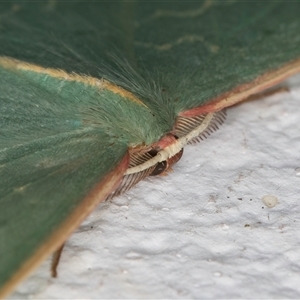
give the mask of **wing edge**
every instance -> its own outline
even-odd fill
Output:
[[[236,104],[246,99],[251,96],[278,84],[288,78],[300,72],[300,58],[289,62],[276,69],[274,69],[264,74],[259,76],[250,82],[241,85],[236,87],[231,90],[220,95],[210,100],[205,104],[179,113],[179,116],[186,117],[192,117],[197,115],[219,111],[225,108]]]
[[[16,286],[34,271],[51,253],[55,252],[80,225],[84,220],[95,208],[100,202],[104,201],[111,192],[116,189],[129,165],[129,155],[128,151],[119,164],[109,173],[91,190],[77,207],[73,211],[70,215],[46,240],[35,252],[30,258],[25,261],[22,265],[6,283],[5,283],[0,291],[0,300],[6,297],[11,293],[12,293]]]

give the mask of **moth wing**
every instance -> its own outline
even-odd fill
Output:
[[[58,94],[54,95],[29,82],[24,78],[12,72],[0,69],[0,84],[1,88],[0,99],[1,106],[0,115],[1,128],[0,133],[0,244],[0,285],[2,289],[1,296],[5,295],[24,277],[48,255],[58,248],[100,201],[104,200],[118,185],[129,162],[126,145],[117,141],[98,128],[78,125],[76,120],[71,119],[73,113],[72,109],[65,105],[66,99],[60,98]]]

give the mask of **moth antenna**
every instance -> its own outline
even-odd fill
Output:
[[[137,183],[150,175],[156,167],[156,165],[154,165],[149,168],[140,172],[135,173],[123,176],[122,180],[120,184],[117,189],[110,194],[105,200],[109,200],[116,196],[123,194],[137,184]],[[134,167],[138,165],[142,164],[147,161],[153,157],[149,152],[145,152],[147,153],[141,153],[143,154],[137,153],[131,154],[129,167]]]
[[[185,117],[179,116],[177,119],[174,131],[174,134],[179,137],[185,136],[186,135],[191,131],[198,126],[204,121],[207,114],[191,117]],[[209,124],[207,128],[203,131],[196,137],[189,141],[188,144],[193,144],[202,141],[207,138],[211,134],[219,129],[219,126],[223,124],[226,118],[226,112],[227,111],[224,110],[214,113],[213,117]]]

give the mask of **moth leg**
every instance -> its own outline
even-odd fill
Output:
[[[62,246],[61,246],[53,253],[51,265],[51,276],[54,278],[58,277],[57,276],[57,268],[60,260],[61,254],[63,250],[65,243],[63,243]]]

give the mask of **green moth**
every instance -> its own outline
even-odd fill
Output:
[[[128,2],[63,2],[41,1],[37,3],[13,2],[0,3],[0,75],[1,97],[0,171],[1,177],[0,200],[0,230],[1,260],[0,271],[1,297],[6,295],[50,254],[57,250],[95,207],[100,202],[122,193],[145,177],[161,173],[180,158],[184,145],[200,140],[213,131],[225,120],[223,109],[271,86],[300,71],[300,2],[282,3],[277,2],[259,3],[226,1],[166,2],[161,3],[148,1]]]

